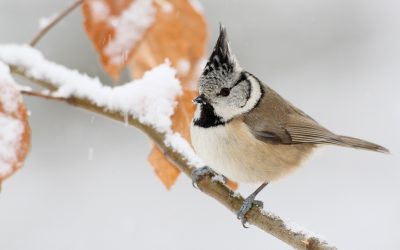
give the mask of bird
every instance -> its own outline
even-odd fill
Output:
[[[270,183],[289,174],[299,167],[310,155],[317,148],[324,145],[334,145],[385,153],[389,153],[388,149],[374,143],[359,139],[335,134],[321,125],[315,120],[285,99],[254,75],[241,67],[230,47],[225,27],[221,23],[219,36],[199,79],[199,95],[192,101],[197,105],[191,124],[190,132],[192,145],[196,153],[206,165],[193,171],[192,178],[194,184],[205,174],[212,172],[239,183],[257,183],[261,185],[245,199],[236,216],[246,228],[246,215],[253,205],[263,208],[262,202],[255,199],[258,193]]]

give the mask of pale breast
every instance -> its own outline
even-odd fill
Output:
[[[273,181],[287,174],[300,165],[303,160],[309,155],[312,150],[313,146],[305,144],[287,145],[265,143],[258,140],[253,137],[248,128],[241,120],[237,119],[223,125],[206,128],[192,125],[191,131],[192,143],[197,153],[205,162],[210,167],[216,171],[235,181],[253,183],[258,182]]]

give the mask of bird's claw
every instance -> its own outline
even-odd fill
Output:
[[[244,228],[248,228],[248,226],[246,226],[247,218],[246,220],[246,215],[252,207],[254,205],[255,205],[261,209],[263,208],[263,202],[258,200],[255,200],[255,195],[251,195],[245,199],[237,215],[237,219],[238,219],[241,221],[242,225]]]
[[[199,168],[195,169],[192,173],[192,184],[194,188],[198,188],[197,183],[202,177],[208,174],[216,174],[212,169],[207,166],[206,166]]]

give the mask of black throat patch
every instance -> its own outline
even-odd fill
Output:
[[[195,119],[194,120],[193,122],[195,126],[197,126],[205,128],[213,127],[222,125],[226,125],[222,118],[216,115],[214,111],[214,109],[211,104],[205,103],[207,104],[202,104],[200,108],[200,117]]]

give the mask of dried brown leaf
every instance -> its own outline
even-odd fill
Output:
[[[147,31],[153,23],[156,9],[152,1],[144,0],[84,0],[82,7],[86,32],[100,55],[102,63],[105,69],[114,79],[118,78],[120,71],[124,68]]]
[[[2,80],[0,83],[0,183],[21,168],[30,147],[30,130],[27,112],[20,93],[15,85],[8,83]]]

